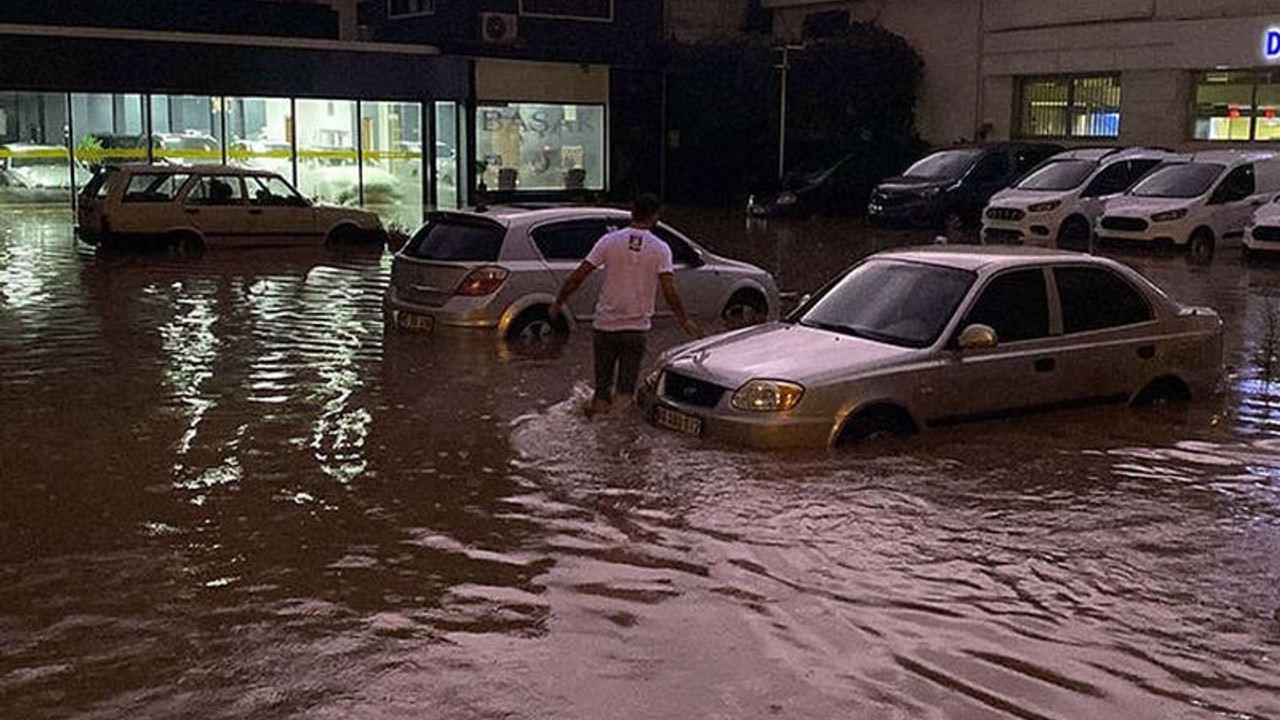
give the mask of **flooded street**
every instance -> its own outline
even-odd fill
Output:
[[[634,411],[587,422],[590,336],[580,332],[554,357],[517,356],[488,338],[384,337],[380,306],[391,258],[381,251],[316,249],[103,256],[76,247],[68,213],[42,211],[0,217],[0,718],[387,718],[646,719],[689,718],[932,718],[1056,720],[1087,718],[1280,718],[1280,264],[1243,264],[1238,249],[1223,248],[1211,266],[1190,266],[1181,255],[1111,251],[1184,301],[1216,307],[1227,322],[1225,392],[1182,407],[1104,407],[965,425],[852,450],[767,453],[699,442],[649,427]],[[784,292],[807,293],[858,257],[918,235],[867,231],[850,219],[747,226],[738,214],[672,209],[668,219],[713,250],[773,270]],[[652,335],[649,357],[683,338],[670,320]]]

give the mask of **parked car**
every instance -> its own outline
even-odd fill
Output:
[[[30,184],[22,175],[6,168],[0,168],[0,206],[15,205],[59,203],[65,205],[70,202],[71,196],[69,188],[48,187],[41,187]]]
[[[1192,259],[1201,262],[1211,260],[1216,244],[1221,241],[1241,238],[1255,210],[1268,202],[1280,189],[1280,158],[1269,152],[1221,150],[1200,152],[1158,167],[1123,194],[1107,201],[1095,229],[1098,240],[1170,244],[1187,248]]]
[[[164,244],[191,250],[215,247],[371,242],[385,242],[385,233],[377,215],[363,210],[312,203],[276,173],[250,168],[214,165],[160,166],[139,164],[108,168],[96,175],[79,195],[77,235],[87,243],[113,245]]]
[[[805,217],[817,214],[844,214],[856,212],[865,207],[865,202],[873,182],[869,177],[859,154],[847,154],[828,166],[815,170],[788,174],[782,181],[779,189],[751,195],[747,200],[746,212],[750,217]]]
[[[858,263],[781,321],[694,341],[665,352],[645,378],[638,398],[651,423],[688,434],[761,446],[837,445],[883,434],[907,435],[929,426],[1090,402],[1123,401],[1140,404],[1162,399],[1183,399],[1216,388],[1222,368],[1222,322],[1212,309],[1180,305],[1134,270],[1105,258],[1041,248],[937,245],[880,252]]]
[[[1246,258],[1257,254],[1265,254],[1274,256],[1280,252],[1280,194],[1274,200],[1258,207],[1251,220],[1246,227],[1243,239],[1243,250]]]
[[[991,196],[1048,157],[1063,150],[1062,146],[1045,143],[1003,142],[986,145],[953,147],[937,151],[914,163],[901,174],[884,180],[873,189],[868,207],[868,219],[874,223],[926,226],[951,235],[968,227],[976,227],[981,213]]]
[[[1073,149],[1054,155],[1008,188],[998,192],[992,197],[983,213],[982,242],[990,244],[1000,243],[1031,244],[1087,251],[1091,246],[1093,226],[1102,209],[1102,202],[1111,196],[1124,192],[1151,169],[1178,156],[1170,150],[1137,147],[1131,148],[1110,147]]]
[[[537,208],[498,206],[482,212],[434,212],[395,255],[384,301],[385,318],[391,328],[432,332],[455,330],[492,332],[511,340],[537,340],[568,333],[574,324],[591,320],[603,275],[594,272],[569,302],[562,317],[552,322],[546,312],[565,279],[583,260],[600,236],[629,224],[628,212],[602,207],[563,207]],[[779,295],[772,276],[760,268],[712,254],[666,223],[660,223],[653,231],[671,247],[675,268],[675,283],[688,312],[703,322],[715,317],[731,328],[778,317]],[[659,315],[670,312],[659,298]]]
[[[194,130],[180,132],[152,133],[150,140],[150,159],[157,164],[217,164],[222,162],[221,144],[217,138],[205,132]],[[88,160],[93,171],[108,165],[148,161],[148,141],[146,135],[141,133],[95,133],[90,136],[92,145],[80,148],[77,156]]]
[[[0,170],[6,171],[25,187],[38,190],[49,190],[61,192],[61,200],[69,200],[74,173],[75,187],[85,187],[93,174],[85,167],[71,161],[67,148],[59,146],[18,143],[0,145]]]

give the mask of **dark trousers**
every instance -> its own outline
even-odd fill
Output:
[[[604,401],[611,401],[613,392],[615,369],[617,374],[616,387],[620,395],[630,395],[634,393],[640,367],[646,349],[647,331],[607,331],[595,330],[593,336],[595,379],[595,398]]]

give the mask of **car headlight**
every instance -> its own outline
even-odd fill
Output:
[[[794,204],[797,199],[795,194],[790,192],[784,192],[779,195],[776,200],[776,203],[780,205],[787,205]]]
[[[1036,213],[1045,212],[1049,212],[1054,210],[1061,206],[1061,201],[1055,200],[1030,205],[1027,209],[1030,212]]]
[[[1151,216],[1151,222],[1166,222],[1181,219],[1187,215],[1188,211],[1186,208],[1181,208],[1157,213]]]
[[[741,386],[732,396],[731,405],[735,408],[741,410],[768,412],[783,412],[794,408],[804,394],[804,388],[800,384],[779,380],[753,379]]]
[[[652,390],[656,390],[663,371],[664,364],[660,362],[653,367],[644,378],[644,386]]]

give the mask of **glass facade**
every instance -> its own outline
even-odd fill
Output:
[[[1019,136],[1033,138],[1113,138],[1119,136],[1121,90],[1119,77],[1115,75],[1027,77],[1019,79],[1017,115],[1015,126]]]
[[[362,172],[365,201],[374,205],[383,200],[392,207],[385,213],[398,216],[395,223],[410,229],[415,228],[423,216],[425,177],[424,179],[422,105],[415,103],[377,102],[361,102],[359,135],[363,161]]]
[[[465,174],[459,174],[465,167],[464,119],[459,106],[455,101],[435,102],[435,146],[434,181],[438,207],[454,209],[458,208],[460,200],[458,190],[460,180],[465,180]]]
[[[1280,70],[1244,71],[1216,71],[1197,73],[1195,83],[1192,136],[1196,139],[1218,141],[1280,140],[1280,120],[1276,117],[1280,110]]]
[[[87,181],[90,172],[87,167],[73,162],[69,150],[71,127],[69,96],[58,93],[11,93],[0,93],[0,206],[18,206],[32,204],[69,204],[73,191]]]
[[[475,125],[477,169],[482,171],[479,178],[489,190],[512,191],[541,191],[587,189],[604,189],[606,177],[605,154],[605,109],[603,105],[548,104],[539,103],[483,104],[477,108]]]

